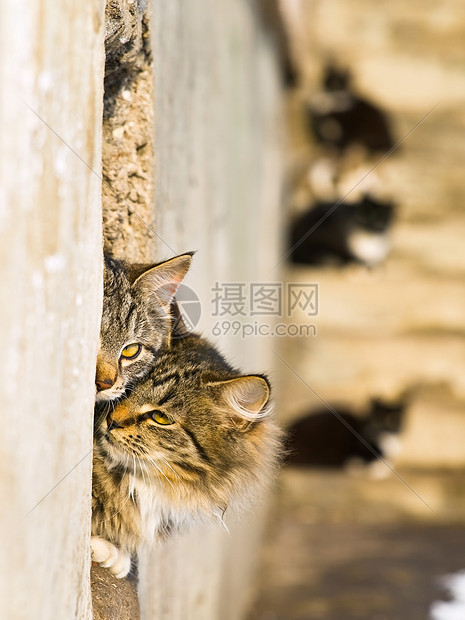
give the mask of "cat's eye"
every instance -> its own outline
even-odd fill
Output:
[[[163,425],[170,425],[174,423],[174,420],[161,411],[159,410],[155,410],[149,413],[151,419],[158,424]]]
[[[140,352],[142,348],[140,344],[135,343],[133,344],[128,345],[122,349],[121,353],[121,357],[125,358],[126,359],[134,359]]]

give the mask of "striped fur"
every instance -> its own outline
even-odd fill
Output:
[[[173,341],[158,352],[151,374],[134,388],[129,396],[115,405],[100,406],[96,418],[94,462],[92,534],[113,544],[125,557],[136,552],[141,544],[148,544],[199,519],[221,518],[224,513],[247,507],[257,498],[274,474],[279,458],[281,432],[271,419],[270,388],[266,377],[259,375],[243,375],[229,365],[215,348],[201,337],[192,334]],[[166,425],[157,424],[153,417],[155,411],[167,416],[170,423]]]
[[[105,382],[109,387],[96,392],[96,402],[108,401],[122,396],[128,388],[145,378],[151,372],[158,350],[171,338],[172,315],[171,311],[174,295],[181,281],[189,269],[193,253],[187,253],[161,263],[146,265],[130,264],[105,256],[104,273],[104,293],[100,340],[100,348],[97,360],[96,383]],[[124,347],[133,343],[141,344],[141,350],[135,359],[124,359],[121,354]]]

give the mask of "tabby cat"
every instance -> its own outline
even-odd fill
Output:
[[[161,263],[145,265],[141,264],[132,264],[116,260],[106,255],[104,259],[104,293],[100,340],[100,349],[98,355],[95,381],[96,387],[96,402],[108,401],[122,396],[126,390],[146,376],[153,366],[158,349],[171,338],[173,299],[179,285],[190,267],[193,253],[186,253]]]
[[[214,347],[198,335],[190,334],[162,347],[155,359],[151,374],[133,388],[127,399],[120,401],[113,407],[101,404],[96,414],[93,467],[92,552],[93,560],[109,568],[117,577],[124,577],[130,571],[131,557],[143,543],[150,544],[201,518],[221,518],[227,509],[242,508],[250,504],[272,476],[278,460],[280,432],[270,417],[270,387],[266,377],[259,375],[243,375],[229,365]]]

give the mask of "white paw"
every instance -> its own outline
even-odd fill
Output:
[[[91,543],[92,559],[103,567],[108,568],[111,573],[118,578],[122,578],[126,577],[130,570],[131,564],[131,557],[129,553],[121,550],[105,539],[98,537],[91,537]]]

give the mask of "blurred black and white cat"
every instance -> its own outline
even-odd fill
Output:
[[[294,220],[291,226],[290,236],[291,260],[295,263],[314,265],[331,264],[341,264],[356,262],[374,267],[384,261],[388,254],[391,246],[389,233],[395,210],[394,203],[377,199],[365,194],[357,202],[318,202]]]
[[[322,80],[321,90],[314,93],[309,102],[308,109],[309,126],[316,141],[337,151],[342,152],[355,145],[361,146],[370,153],[388,152],[394,145],[394,141],[388,116],[381,107],[358,94],[352,85],[349,71],[330,64],[325,68]]]
[[[354,415],[354,411],[335,407],[338,417],[328,408],[314,410],[297,420],[289,429],[289,452],[288,463],[313,468],[357,468],[368,467],[370,473],[379,478],[384,474],[389,474],[389,470],[380,458],[392,461],[400,451],[401,445],[399,437],[403,425],[406,403],[402,400],[390,403],[374,397],[371,402],[368,413],[363,416]]]

